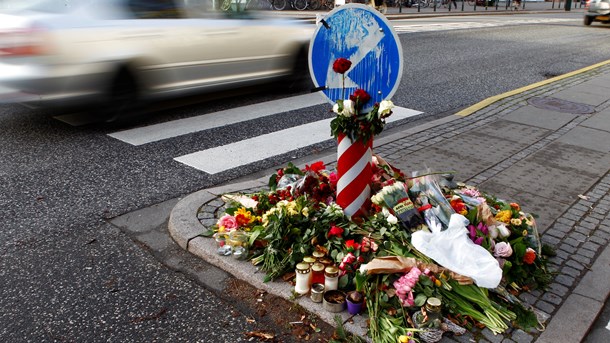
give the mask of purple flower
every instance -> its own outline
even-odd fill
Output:
[[[477,227],[477,229],[481,232],[486,236],[488,235],[488,229],[486,225],[481,222],[480,222]]]
[[[474,240],[476,236],[476,227],[475,229],[474,225],[468,225],[469,234],[471,239]]]
[[[475,244],[480,245],[481,245],[484,239],[483,237],[478,237],[474,242]]]

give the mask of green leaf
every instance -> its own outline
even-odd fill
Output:
[[[200,236],[207,237],[212,237],[214,234],[215,233],[214,230],[210,229],[208,229],[204,231],[200,234]]]
[[[346,288],[349,282],[349,277],[346,273],[346,275],[344,275],[339,278],[338,287],[342,289]]]
[[[424,305],[427,299],[427,296],[424,294],[420,293],[415,297],[414,302],[417,307],[420,307]]]
[[[260,235],[261,231],[257,230],[251,233],[249,241],[249,245],[251,246],[253,245],[255,241],[258,237]]]

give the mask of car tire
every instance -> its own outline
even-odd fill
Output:
[[[135,78],[126,68],[121,68],[116,74],[112,80],[104,103],[102,103],[100,108],[105,122],[109,123],[122,122],[129,118],[133,118],[138,116],[141,107],[140,90],[137,82]]]
[[[586,26],[590,26],[592,24],[593,20],[593,18],[589,16],[585,15],[584,18],[584,25]]]
[[[318,10],[321,6],[320,0],[310,0],[308,6],[309,9],[312,10]]]
[[[294,0],[294,6],[298,11],[302,11],[306,9],[308,5],[306,0]]]
[[[272,0],[272,8],[275,10],[280,10],[280,11],[285,9],[287,5],[287,0]]]

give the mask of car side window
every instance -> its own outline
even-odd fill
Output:
[[[177,6],[173,0],[128,0],[127,4],[129,9],[135,18],[144,19],[162,19],[183,18],[184,16],[181,7]]]

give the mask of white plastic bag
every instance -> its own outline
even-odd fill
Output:
[[[448,227],[444,232],[437,229],[432,232],[428,232],[421,230],[412,234],[411,242],[415,248],[427,256],[431,258],[440,265],[459,274],[467,276],[472,278],[478,286],[488,288],[494,288],[498,286],[502,277],[502,271],[496,259],[484,248],[471,241],[467,236],[467,231],[466,227],[469,223],[468,219],[459,214],[452,214],[449,223]]]

